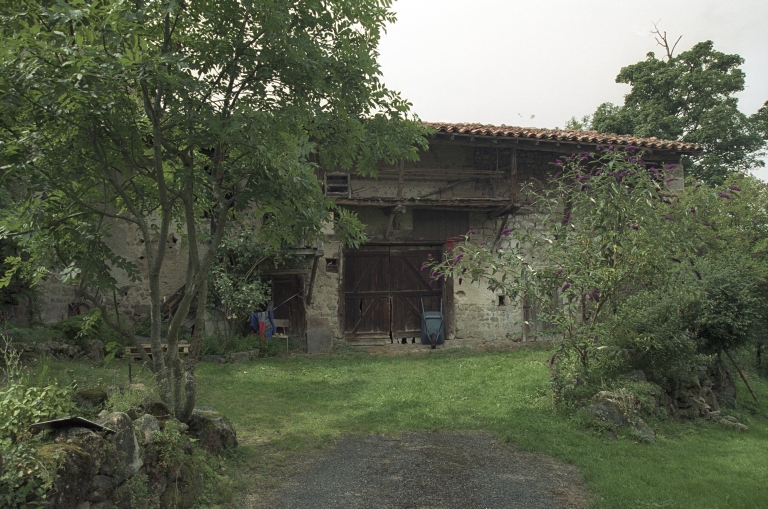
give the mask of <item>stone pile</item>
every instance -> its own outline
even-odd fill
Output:
[[[56,432],[53,442],[42,446],[38,451],[39,457],[57,465],[57,477],[50,494],[48,508],[53,509],[140,509],[150,496],[164,508],[192,508],[203,484],[202,473],[193,453],[192,437],[208,451],[214,453],[237,447],[236,433],[230,421],[212,408],[196,408],[189,426],[169,417],[167,409],[161,402],[146,406],[147,413],[133,410],[134,418],[123,412],[108,413],[103,410],[97,422],[115,433],[74,427]],[[178,445],[177,455],[183,459],[171,468],[159,456],[157,447],[151,447],[158,435],[171,422],[175,422],[183,438]]]
[[[660,392],[649,390],[648,396],[652,398],[654,407],[651,413],[663,418],[682,420],[690,420],[698,418],[716,421],[742,431],[749,429],[733,417],[723,414],[723,409],[736,408],[736,389],[731,375],[723,361],[717,361],[714,366],[708,367],[701,366],[695,373],[682,373],[668,380]],[[593,404],[585,410],[598,419],[618,427],[630,426],[634,434],[643,441],[655,441],[655,433],[636,413],[636,408],[628,408],[621,394],[603,391],[594,396]],[[641,382],[648,382],[643,371],[634,371],[623,375],[626,379]]]

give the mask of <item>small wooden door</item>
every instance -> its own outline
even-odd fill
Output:
[[[442,293],[442,280],[430,281],[429,272],[420,270],[423,263],[429,259],[429,255],[439,258],[441,254],[440,248],[397,246],[399,247],[372,246],[354,250],[346,251],[344,255],[344,330],[347,339],[384,339],[419,336],[422,298],[426,310],[439,310]]]
[[[274,315],[275,319],[288,320],[290,324],[289,329],[290,333],[302,337],[303,335],[306,321],[305,316],[305,309],[301,295],[295,295],[302,290],[302,282],[300,277],[294,275],[290,276],[276,276],[271,279],[272,291],[272,300],[275,306],[281,306],[275,310]]]

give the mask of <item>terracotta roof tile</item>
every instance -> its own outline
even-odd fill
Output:
[[[696,152],[701,150],[701,145],[678,141],[662,140],[655,137],[645,138],[628,135],[620,135],[608,133],[600,133],[596,131],[579,131],[510,126],[499,126],[465,123],[424,122],[424,125],[431,127],[440,133],[525,139],[548,140],[567,142],[578,142],[594,144],[621,145],[632,145],[642,148]]]

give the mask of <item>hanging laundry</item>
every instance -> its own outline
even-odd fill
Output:
[[[249,324],[254,333],[261,335],[261,341],[264,342],[265,337],[270,341],[272,340],[272,336],[276,330],[276,326],[274,324],[274,310],[262,312],[255,312],[250,315]]]

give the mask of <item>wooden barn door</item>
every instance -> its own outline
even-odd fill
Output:
[[[347,335],[357,337],[388,337],[390,328],[390,313],[389,284],[390,270],[389,249],[385,247],[364,247],[360,249],[345,252],[344,269],[344,328]]]
[[[344,252],[344,332],[346,338],[354,342],[372,341],[372,344],[389,342],[390,338],[417,337],[420,331],[421,297],[427,310],[439,310],[442,287],[442,280],[430,283],[428,272],[419,270],[430,254],[435,257],[441,257],[441,248],[372,246]]]
[[[419,337],[420,333],[421,299],[424,303],[424,309],[428,311],[436,311],[440,309],[440,299],[442,295],[442,279],[435,281],[430,281],[429,270],[421,271],[421,266],[428,258],[429,254],[440,256],[435,249],[419,247],[410,248],[406,247],[391,247],[390,256],[392,315],[391,331],[394,339]]]

